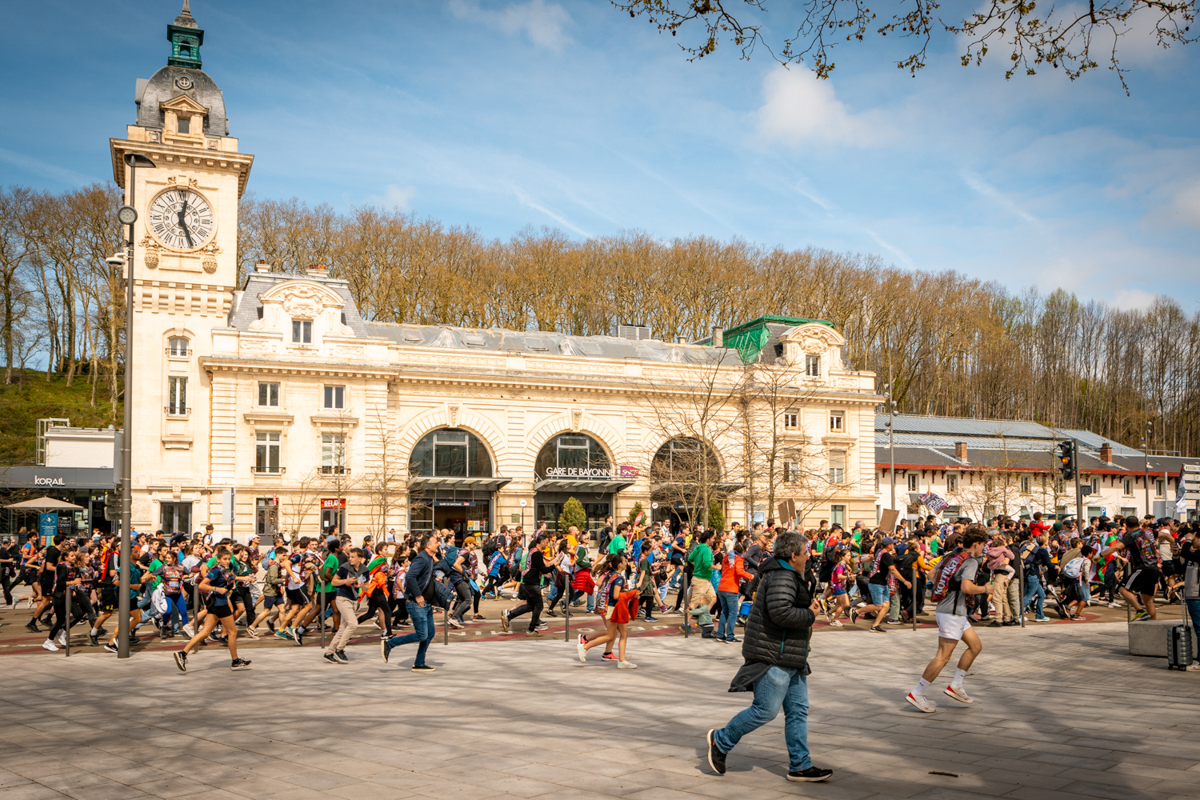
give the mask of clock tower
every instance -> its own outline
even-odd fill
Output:
[[[185,0],[181,12],[166,29],[170,47],[164,67],[136,84],[136,123],[127,126],[125,138],[109,140],[114,178],[139,215],[133,227],[134,256],[131,268],[134,281],[132,372],[124,400],[133,404],[133,522],[136,530],[195,531],[210,520],[209,485],[197,485],[197,476],[209,475],[210,385],[199,360],[211,352],[213,328],[226,327],[237,279],[238,202],[245,190],[254,156],[238,152],[238,140],[230,136],[222,91],[200,67],[204,37]],[[133,187],[123,156],[134,152],[148,157],[155,167],[138,167]]]

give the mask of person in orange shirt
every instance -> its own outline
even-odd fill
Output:
[[[738,542],[733,550],[724,555],[717,591],[717,596],[720,609],[720,615],[715,635],[716,641],[731,642],[739,642],[735,635],[735,627],[740,604],[739,586],[742,580],[751,580],[754,576],[745,568],[743,555],[745,546],[743,542]]]

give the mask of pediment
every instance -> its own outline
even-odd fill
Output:
[[[314,319],[326,309],[340,309],[345,307],[345,300],[342,296],[320,283],[304,280],[295,280],[281,283],[260,294],[259,299],[264,305],[277,304],[281,305],[284,313],[293,318]]]
[[[175,111],[178,115],[185,116],[196,113],[207,114],[208,108],[204,106],[186,94],[180,94],[167,101],[161,103],[160,108],[168,110]]]
[[[839,348],[846,344],[846,340],[835,328],[819,323],[806,323],[795,327],[779,338],[782,342],[799,344],[802,351],[808,353],[818,353],[833,348]]]

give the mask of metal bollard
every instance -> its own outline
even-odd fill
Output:
[[[565,641],[570,642],[570,625],[571,603],[571,591],[570,582],[564,574],[564,583],[566,584],[565,597],[565,620],[566,624],[565,631]]]
[[[683,582],[680,590],[683,594],[684,598],[681,604],[684,615],[684,634],[687,639],[690,635],[690,613],[689,604],[690,576],[685,570],[683,577]]]
[[[448,630],[449,608],[447,607],[443,609],[444,616],[443,617],[443,644],[448,646]]]
[[[70,656],[71,601],[72,588],[69,584],[65,595],[65,618],[64,622],[65,652],[66,657]]]
[[[325,600],[326,594],[323,590],[324,586],[321,586],[320,597],[320,609],[318,622],[318,626],[320,630],[321,644],[322,649],[326,646],[325,637],[325,610],[326,612]]]
[[[917,574],[917,563],[914,559],[912,566],[910,601],[911,602],[910,613],[912,621],[912,627],[913,631],[917,631],[917,593],[918,589]]]
[[[1026,625],[1025,620],[1026,606],[1024,598],[1025,596],[1025,585],[1023,567],[1023,562],[1020,556],[1020,550],[1018,546],[1017,570],[1018,580],[1018,602],[1020,625],[1023,629]]]

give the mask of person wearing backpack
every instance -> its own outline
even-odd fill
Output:
[[[1200,630],[1200,530],[1194,525],[1190,534],[1184,534],[1179,537],[1181,542],[1178,559],[1182,567],[1183,576],[1182,589],[1182,598],[1189,616],[1193,633]],[[1187,671],[1200,671],[1200,652],[1193,653],[1194,662],[1187,666]]]
[[[1161,577],[1159,552],[1157,546],[1157,540],[1153,532],[1147,528],[1141,528],[1139,520],[1131,515],[1125,519],[1126,531],[1119,541],[1102,551],[1102,558],[1113,552],[1123,552],[1129,560],[1129,572],[1119,590],[1122,597],[1136,612],[1132,620],[1157,619],[1154,598]]]
[[[981,641],[970,624],[968,599],[977,595],[987,596],[991,591],[990,583],[975,583],[980,569],[980,559],[988,539],[986,530],[981,525],[971,525],[961,539],[961,549],[944,555],[935,573],[932,598],[937,604],[935,615],[938,628],[938,652],[927,666],[915,687],[905,699],[923,713],[934,713],[937,705],[925,697],[925,692],[949,661],[960,639],[968,646],[960,658],[951,684],[944,689],[944,693],[962,703],[973,703],[962,684],[967,671],[982,651]]]
[[[1076,621],[1083,621],[1082,610],[1086,607],[1087,601],[1085,587],[1092,575],[1093,567],[1092,558],[1095,551],[1091,545],[1084,545],[1081,549],[1079,556],[1066,562],[1061,570],[1061,580],[1064,588],[1063,599],[1068,608],[1069,619]]]

